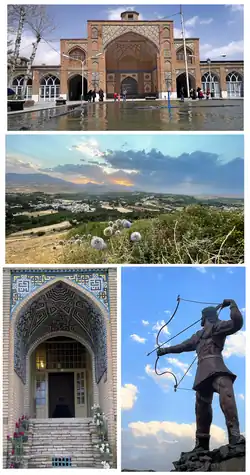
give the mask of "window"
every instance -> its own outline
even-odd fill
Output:
[[[176,57],[177,61],[181,61],[183,62],[185,61],[184,48],[180,48],[176,53]],[[187,62],[191,64],[193,63],[192,52],[190,49],[186,48],[186,50]]]
[[[133,19],[133,14],[128,14],[128,18],[131,19]]]
[[[86,368],[86,350],[80,343],[73,341],[64,341],[63,340],[56,342],[47,342],[43,345],[39,346],[36,352],[36,366],[37,370],[52,369],[61,369]]]
[[[77,404],[80,405],[84,405],[85,403],[85,372],[80,372],[78,373],[77,374]]]
[[[46,387],[45,374],[38,374],[36,377],[36,406],[42,406],[46,405]]]
[[[85,61],[86,57],[86,55],[84,51],[79,48],[74,48],[69,54],[69,55],[72,60]]]

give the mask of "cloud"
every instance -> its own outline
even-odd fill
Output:
[[[234,272],[232,268],[226,268],[226,272],[229,274],[234,274]]]
[[[245,356],[246,336],[246,332],[241,330],[242,331],[240,331],[233,335],[228,336],[226,341],[225,346],[223,353],[224,358],[228,358],[232,356],[240,357],[244,357]]]
[[[226,4],[225,7],[230,9],[232,13],[239,12],[244,12],[244,5],[242,4]]]
[[[173,421],[156,421],[147,422],[139,421],[130,422],[127,429],[122,431],[122,468],[126,469],[143,470],[147,471],[151,469],[156,471],[167,472],[173,469],[172,462],[179,459],[180,453],[190,451],[194,447],[195,437],[195,423],[180,423]],[[226,434],[224,430],[218,426],[213,424],[211,427],[211,448],[218,447],[226,442]]]
[[[194,268],[199,272],[203,274],[206,274],[207,273],[207,269],[203,266],[199,266],[199,267]]]
[[[121,409],[124,410],[131,410],[133,407],[137,399],[138,390],[137,386],[136,386],[132,384],[125,384],[121,389]]]
[[[145,320],[142,320],[142,324],[145,326],[149,325],[149,321]]]
[[[201,25],[207,25],[211,24],[214,20],[213,18],[209,18],[205,19],[201,19],[200,22]]]
[[[34,65],[43,65],[41,64],[49,65],[53,65],[55,66],[60,64],[60,43],[58,42],[50,41],[46,42],[43,40],[39,43],[38,47],[34,62]],[[24,31],[22,35],[21,45],[20,52],[20,56],[28,58],[30,57],[32,50],[32,44],[35,40],[35,36],[30,32]],[[15,40],[15,36],[10,34],[8,37],[11,40]]]
[[[239,392],[238,396],[241,400],[245,400],[245,398],[244,394],[240,393]]]
[[[136,334],[132,334],[131,336],[130,334],[130,338],[135,341],[139,343],[140,343],[144,344],[147,340],[145,338],[141,337]]]
[[[40,166],[32,161],[27,161],[27,157],[21,158],[21,156],[16,156],[11,154],[7,154],[6,157],[6,172],[9,173],[31,174],[38,173],[36,172],[41,172]]]
[[[160,386],[160,388],[164,391],[162,392],[167,392],[174,387],[174,381],[175,383],[173,376],[169,373],[164,374],[159,377],[155,372],[155,369],[149,364],[148,363],[145,367],[145,373],[151,378],[152,378],[155,383]],[[170,367],[161,367],[160,370],[162,372],[170,371],[173,372],[172,368]]]
[[[190,365],[181,361],[178,358],[168,357],[166,358],[169,363],[181,369],[181,370],[184,374],[188,369]],[[191,372],[189,371],[188,370],[187,376],[192,376]]]
[[[163,320],[159,321],[158,320],[154,326],[153,324],[152,330],[158,332],[163,325],[165,325],[166,322]],[[167,326],[165,326],[162,331],[162,334],[170,335],[170,333]]]
[[[201,44],[200,49],[202,59],[211,58],[212,60],[217,59],[221,59],[221,55],[226,55],[228,60],[230,57],[231,59],[236,58],[238,59],[243,56],[244,50],[244,42],[243,40],[239,40],[237,41],[231,41],[230,43],[217,47],[213,47],[212,45],[208,44]]]

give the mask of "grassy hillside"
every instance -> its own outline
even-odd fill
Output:
[[[71,230],[67,237],[68,243],[76,235],[81,236],[77,244],[65,244],[61,263],[99,263],[113,263],[146,264],[150,263],[161,264],[175,264],[179,263],[186,264],[194,263],[211,264],[236,264],[244,262],[244,217],[242,211],[226,211],[210,209],[197,205],[188,207],[183,211],[162,215],[150,220],[136,220],[130,229],[123,229],[120,235],[107,238],[102,234],[108,223],[104,222],[92,222],[84,224]],[[100,251],[92,248],[90,244],[92,236],[98,236],[104,238],[108,248]],[[132,232],[139,232],[142,239],[138,242],[131,242],[130,237]]]

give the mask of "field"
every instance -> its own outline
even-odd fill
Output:
[[[170,214],[163,214],[151,219],[140,219],[133,222],[130,229],[121,229],[119,235],[113,235],[107,239],[104,235],[104,229],[108,226],[108,222],[91,222],[72,227],[69,232],[55,233],[41,237],[16,238],[11,234],[6,240],[6,263],[53,263],[70,264],[113,263],[146,264],[150,263],[165,264],[239,264],[244,262],[244,215],[242,210],[227,211],[219,209],[211,209],[198,205],[191,205],[180,211],[176,211]],[[103,250],[97,250],[91,247],[90,241],[95,235],[104,239],[107,247]],[[140,233],[141,238],[139,242],[131,242],[131,235],[134,231]]]

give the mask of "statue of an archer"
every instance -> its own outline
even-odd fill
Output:
[[[212,421],[212,401],[214,392],[219,393],[220,405],[225,417],[228,432],[229,444],[234,445],[241,442],[245,439],[240,433],[239,421],[238,416],[233,386],[236,376],[226,366],[223,360],[222,353],[227,336],[235,333],[241,329],[243,325],[243,317],[235,301],[226,299],[217,307],[207,307],[202,310],[201,326],[204,327],[196,333],[190,338],[182,343],[177,345],[163,348],[158,348],[157,353],[158,357],[168,354],[196,351],[198,362],[197,370],[193,388],[196,392],[196,444],[194,450],[200,449],[209,450],[210,428]],[[217,311],[230,306],[230,320],[224,321],[220,320]]]

